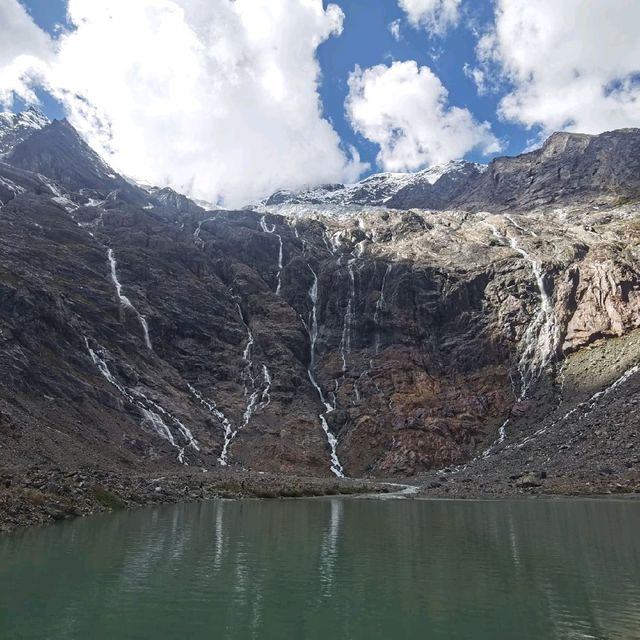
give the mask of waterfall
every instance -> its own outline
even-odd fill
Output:
[[[349,279],[349,293],[344,316],[342,336],[340,347],[340,351],[343,364],[343,375],[347,370],[347,357],[350,353],[351,349],[351,339],[352,311],[353,303],[355,296],[355,281],[353,267],[354,258],[348,262],[347,270]]]
[[[87,337],[83,336],[85,346],[92,361],[106,380],[117,389],[127,402],[137,407],[141,412],[145,420],[151,427],[156,434],[178,450],[178,461],[182,464],[187,464],[185,457],[185,450],[188,446],[197,451],[201,450],[199,444],[189,429],[177,418],[157,403],[147,397],[144,393],[128,389],[117,380],[110,370],[105,360],[90,345]],[[176,425],[179,436],[184,440],[185,444],[181,446],[162,416],[164,416]]]
[[[537,381],[547,365],[551,362],[556,353],[559,337],[559,329],[551,297],[546,290],[541,263],[530,255],[526,250],[521,247],[513,236],[502,232],[494,225],[486,221],[481,222],[489,228],[496,239],[503,243],[505,242],[529,264],[540,296],[540,303],[536,313],[527,327],[519,344],[520,355],[516,364],[519,382],[519,390],[515,391],[518,401],[525,399],[532,385]],[[511,420],[507,419],[499,428],[497,440],[493,443],[481,454],[485,458],[491,454],[495,446],[503,443],[507,437],[506,428]],[[535,236],[535,232],[529,232],[515,221],[511,216],[504,216],[520,232]]]
[[[207,222],[215,220],[217,218],[211,217],[206,219],[202,220],[198,223],[193,235],[194,238],[199,239],[199,238],[201,231],[202,225]]]
[[[520,246],[515,238],[507,234],[502,234],[497,227],[489,223],[483,223],[491,229],[494,236],[502,242],[506,241],[512,249],[520,255],[530,264],[532,273],[540,296],[540,303],[537,311],[527,328],[521,340],[520,349],[520,356],[517,363],[517,368],[520,386],[517,396],[519,400],[525,399],[532,385],[538,380],[544,369],[554,357],[557,349],[559,334],[559,329],[551,297],[546,290],[541,263]],[[513,224],[518,228],[523,229],[519,225]]]
[[[215,416],[222,425],[224,432],[224,443],[218,461],[221,466],[228,466],[228,449],[231,441],[235,435],[233,427],[231,423],[222,411],[218,408],[216,403],[210,399],[206,399],[190,384],[187,385],[192,394],[209,412]]]
[[[388,264],[384,273],[381,285],[380,294],[375,306],[374,319],[374,323],[376,327],[375,350],[376,356],[379,352],[380,346],[382,325],[381,320],[381,314],[384,310],[385,306],[385,287],[387,279],[392,269],[392,264]]]
[[[242,324],[247,334],[247,342],[243,350],[242,357],[244,364],[241,376],[244,384],[244,396],[248,396],[240,426],[234,430],[230,423],[223,414],[213,407],[212,413],[220,419],[225,429],[225,440],[222,452],[219,458],[220,464],[224,466],[228,465],[229,450],[231,443],[241,429],[247,427],[256,411],[266,408],[271,403],[270,392],[272,380],[270,373],[266,365],[262,364],[263,388],[258,387],[254,376],[253,347],[256,342],[252,331],[244,317],[240,304],[236,303],[239,316]]]
[[[281,275],[283,268],[283,243],[281,235],[275,233],[276,225],[272,223],[271,227],[267,226],[266,217],[263,215],[260,220],[261,229],[268,234],[274,234],[278,239],[279,243],[278,262],[277,281],[276,294],[280,296],[281,286]]]
[[[143,392],[136,392],[138,396],[143,398],[145,402],[151,406],[159,413],[164,416],[176,425],[180,434],[187,444],[187,446],[191,446],[195,450],[199,451],[200,449],[197,441],[190,430],[177,418],[157,403],[149,398]]]
[[[247,334],[247,342],[242,354],[244,365],[242,372],[242,377],[244,384],[244,395],[247,396],[251,390],[244,412],[242,422],[242,427],[246,426],[249,422],[253,413],[260,392],[256,389],[255,378],[253,374],[253,367],[252,352],[255,341],[254,335],[245,319],[240,306],[238,302],[237,307],[241,322],[244,327]]]
[[[145,317],[136,309],[127,296],[122,293],[122,286],[117,277],[117,265],[113,249],[109,248],[107,252],[108,261],[110,265],[110,269],[111,279],[115,287],[117,296],[120,304],[134,312],[140,322],[143,332],[145,343],[148,349],[151,350],[152,346],[150,339],[148,325]]]
[[[263,364],[262,368],[264,383],[264,388],[261,395],[261,399],[259,407],[260,411],[265,408],[269,405],[271,401],[270,392],[272,380],[269,370],[267,366]]]
[[[532,230],[526,228],[522,226],[517,222],[515,220],[512,216],[508,214],[504,214],[505,219],[506,219],[517,229],[526,235],[530,235],[533,237],[538,237],[538,234]]]
[[[337,477],[344,477],[343,468],[338,458],[336,449],[338,444],[336,437],[331,433],[325,416],[335,410],[335,406],[327,401],[314,375],[315,365],[315,353],[318,334],[317,311],[318,289],[318,279],[314,270],[309,265],[309,268],[313,276],[313,282],[308,292],[308,296],[312,304],[309,321],[307,326],[310,340],[310,363],[307,371],[310,382],[316,391],[321,402],[325,409],[325,412],[319,415],[320,422],[330,448],[331,470]]]

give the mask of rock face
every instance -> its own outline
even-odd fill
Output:
[[[43,175],[52,180],[66,192],[79,192],[90,190],[110,192],[117,191],[120,199],[141,205],[147,200],[142,190],[132,185],[114,172],[81,138],[67,121],[55,121],[40,129],[35,130],[31,135],[14,146],[7,155],[6,162],[14,167]]]
[[[127,469],[187,464],[211,468],[225,465],[292,474],[409,475],[461,464],[485,452],[489,456],[535,432],[540,421],[566,404],[563,359],[586,352],[603,339],[629,336],[640,324],[640,229],[637,204],[555,207],[573,190],[572,181],[525,189],[519,196],[524,210],[502,211],[506,191],[492,183],[493,164],[485,171],[462,164],[432,181],[434,188],[446,179],[450,193],[462,193],[454,175],[473,182],[478,203],[492,186],[493,212],[394,210],[364,204],[335,215],[336,205],[274,204],[266,211],[207,211],[171,190],[145,190],[126,181],[96,159],[67,123],[53,123],[15,145],[0,171],[0,299],[0,463],[96,465]],[[574,159],[572,173],[593,199],[628,196],[636,183],[615,162],[626,143],[636,145],[637,131],[582,138],[553,139],[539,152],[505,161],[512,184],[553,173],[565,152]],[[600,378],[575,383],[571,397],[588,399],[614,383],[621,393],[620,362],[604,357]],[[597,156],[603,182],[601,193],[587,165]],[[555,208],[528,206],[553,201]]]
[[[466,191],[449,203],[469,210],[496,209],[528,210],[543,206],[588,203],[617,203],[632,198],[637,198],[640,193],[640,129],[624,129],[591,136],[582,134],[554,133],[539,150],[513,158],[497,158],[490,163],[486,172],[467,187]]]

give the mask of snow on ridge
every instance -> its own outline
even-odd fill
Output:
[[[17,113],[6,111],[0,112],[0,126],[14,128],[20,126],[26,128],[39,129],[44,127],[50,123],[49,119],[41,112],[35,108],[31,108],[25,111]]]
[[[25,111],[17,113],[6,111],[0,112],[0,154],[4,154],[10,152],[15,145],[23,141],[34,131],[41,129],[50,124],[50,120],[41,112],[37,108],[31,107]]]
[[[430,167],[413,173],[384,172],[371,175],[356,183],[346,184],[318,185],[297,190],[280,190],[263,200],[248,207],[259,210],[272,210],[286,206],[309,209],[318,206],[328,206],[332,205],[344,207],[349,206],[383,206],[401,190],[413,186],[434,185],[443,177],[449,175],[462,174],[472,168],[481,173],[487,170],[487,165],[472,163],[462,160],[456,160]]]

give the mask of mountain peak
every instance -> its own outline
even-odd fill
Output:
[[[480,175],[486,171],[487,166],[469,162],[464,160],[456,160],[432,166],[414,173],[384,172],[371,175],[354,184],[344,185],[322,185],[298,191],[279,191],[262,203],[266,206],[291,205],[320,205],[318,204],[383,206],[399,208],[409,208],[415,206],[426,208],[440,208],[445,201],[457,194],[467,181]]]
[[[36,107],[30,107],[24,111],[16,113],[10,111],[0,112],[0,155],[4,155],[11,152],[13,148],[28,138],[32,133],[41,129],[50,124],[50,120]]]

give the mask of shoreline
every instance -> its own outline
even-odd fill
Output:
[[[446,482],[446,487],[434,485],[434,478],[442,478],[443,474],[435,473],[403,479],[401,483],[393,479],[313,477],[296,476],[223,468],[209,470],[190,468],[149,470],[138,473],[92,469],[69,470],[38,467],[27,469],[0,467],[0,535],[96,514],[166,504],[192,503],[218,499],[275,499],[339,497],[365,499],[467,500],[486,501],[529,499],[594,499],[637,500],[640,496],[640,487],[611,488],[598,483],[580,482],[521,487],[505,484],[494,487],[492,491],[481,491],[465,482]]]
[[[190,503],[216,499],[265,499],[386,494],[389,486],[375,480],[292,476],[231,469],[167,469],[134,473],[91,469],[67,470],[57,468],[49,469],[40,467],[27,469],[0,467],[0,535],[36,526],[45,526],[52,523],[112,511],[129,510],[152,505]]]

